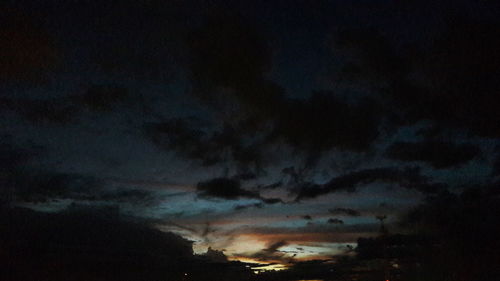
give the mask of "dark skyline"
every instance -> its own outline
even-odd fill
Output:
[[[26,267],[44,278],[62,278],[73,271],[76,280],[106,278],[107,269],[131,269],[120,278],[153,278],[171,273],[168,280],[197,280],[212,261],[221,267],[214,280],[249,278],[268,280],[331,279],[327,272],[347,272],[366,260],[392,257],[414,264],[427,260],[420,270],[442,276],[454,270],[462,275],[448,280],[471,280],[472,276],[497,276],[492,267],[500,258],[490,251],[500,249],[496,240],[500,174],[500,4],[487,0],[429,1],[150,1],[6,1],[0,4],[0,165],[2,236],[1,259],[11,260],[10,276],[24,280],[17,272]],[[403,243],[410,254],[393,253],[379,244]],[[288,269],[281,278],[269,273],[251,275],[258,270]],[[448,250],[434,260],[427,255],[437,248]],[[141,259],[135,272],[128,264]],[[104,261],[96,267],[86,259]]]

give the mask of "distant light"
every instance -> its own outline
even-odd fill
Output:
[[[184,273],[185,276],[189,275],[187,274],[189,273]]]

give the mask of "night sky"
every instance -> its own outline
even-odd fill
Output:
[[[218,280],[246,280],[231,273],[264,280],[286,280],[260,270],[287,269],[290,279],[345,280],[324,278],[327,266],[359,262],[370,251],[360,246],[361,241],[380,241],[396,235],[426,240],[411,258],[426,279],[404,277],[400,280],[495,280],[499,273],[500,159],[500,2],[487,0],[329,1],[158,1],[17,1],[0,3],[0,261],[8,266],[0,275],[4,280],[213,280],[200,274],[216,263]],[[299,275],[304,264],[320,277]]]

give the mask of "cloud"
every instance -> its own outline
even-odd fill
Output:
[[[262,208],[263,206],[263,204],[261,203],[253,203],[255,204],[239,205],[235,206],[234,209],[236,211],[244,210],[250,208]]]
[[[497,93],[500,88],[500,84],[494,77],[499,75],[500,57],[496,51],[500,46],[498,22],[490,20],[479,21],[473,17],[459,16],[453,11],[447,11],[438,17],[448,17],[444,24],[435,24],[440,27],[430,33],[419,29],[420,34],[413,37],[411,42],[390,32],[382,27],[362,27],[355,29],[341,28],[334,37],[336,51],[347,52],[347,62],[336,79],[337,83],[355,84],[365,86],[386,105],[387,110],[385,114],[391,117],[394,126],[413,124],[419,121],[428,120],[443,128],[465,130],[472,135],[486,137],[499,137],[500,133],[497,126],[499,120],[497,114],[500,103]]]
[[[265,248],[261,250],[254,253],[248,254],[236,254],[236,256],[248,257],[251,258],[256,259],[260,261],[267,261],[282,262],[286,260],[290,261],[290,260],[294,259],[286,256],[286,253],[279,251],[279,248],[286,246],[288,243],[285,241],[275,241],[277,242],[272,242],[267,245],[267,248]]]
[[[235,163],[240,171],[235,177],[240,177],[243,175],[247,180],[257,176],[261,171],[262,159],[260,151],[261,147],[256,143],[244,144],[244,138],[245,134],[242,131],[227,124],[220,128],[201,128],[195,124],[192,119],[182,119],[176,118],[154,123],[145,124],[145,132],[147,137],[160,147],[168,150],[172,150],[189,159],[200,161],[203,166],[210,166],[222,163],[231,162]]]
[[[381,118],[376,102],[368,99],[361,99],[356,102],[350,103],[343,101],[332,92],[314,92],[308,99],[300,100],[285,100],[276,106],[276,117],[273,121],[274,127],[270,138],[284,141],[291,146],[313,154],[334,148],[338,148],[353,151],[365,151],[369,149],[372,143],[379,135],[378,129]]]
[[[237,180],[243,181],[248,180],[252,180],[257,178],[257,175],[255,173],[251,172],[245,172],[233,176],[232,178],[233,178]]]
[[[363,99],[352,102],[345,102],[332,92],[314,92],[309,98],[299,99],[286,98],[282,88],[266,79],[266,72],[271,63],[270,51],[265,37],[258,28],[249,24],[239,17],[220,14],[205,21],[204,25],[192,33],[189,41],[191,56],[190,71],[194,86],[194,93],[209,104],[225,120],[246,131],[259,129],[267,135],[266,139],[268,143],[284,143],[305,152],[311,159],[317,158],[319,153],[335,147],[357,151],[366,151],[379,134],[378,128],[381,116],[376,102],[370,99]]]
[[[345,215],[355,217],[359,216],[362,214],[358,211],[353,209],[347,208],[343,208],[339,207],[337,208],[333,208],[328,210],[331,214],[336,215]]]
[[[283,203],[282,199],[276,198],[265,198],[261,196],[258,192],[250,191],[243,189],[239,181],[231,178],[216,178],[209,180],[197,183],[197,189],[198,195],[202,197],[215,198],[229,200],[236,200],[242,198],[256,199],[261,201],[262,203],[269,204]],[[249,206],[237,206],[236,209],[243,209]],[[252,204],[253,207],[258,207],[259,205]]]
[[[398,142],[394,143],[386,150],[385,155],[392,159],[403,161],[417,161],[427,163],[433,167],[438,169],[442,169],[461,165],[468,162],[480,154],[479,148],[473,145],[467,144],[455,144],[451,142],[435,141],[424,141],[422,142]]]
[[[239,181],[233,179],[223,178],[216,178],[210,180],[198,183],[197,190],[200,196],[205,197],[209,197],[220,198],[230,200],[235,200],[241,198],[259,198],[258,193],[252,192],[241,188]]]
[[[271,244],[265,249],[263,251],[271,253],[273,253],[275,252],[280,248],[287,245],[288,243],[285,241],[278,241],[276,242]]]
[[[420,174],[420,169],[417,167],[400,169],[387,167],[389,168],[376,168],[357,171],[349,173],[333,178],[326,183],[322,184],[309,183],[307,182],[299,185],[294,192],[297,193],[296,201],[309,198],[314,198],[320,195],[329,193],[342,191],[351,192],[356,192],[359,185],[364,185],[376,182],[395,184],[406,188],[415,189],[424,193],[434,193],[446,187],[442,184],[429,182],[428,178]]]
[[[16,176],[13,180],[12,185],[14,189],[14,200],[21,202],[33,202],[33,203],[50,201],[64,199],[92,199],[96,191],[102,188],[104,182],[92,177],[81,176],[76,174],[70,174],[51,172],[35,172],[30,173],[24,172]]]
[[[418,37],[411,47],[397,45],[401,41],[391,37],[381,28],[340,28],[334,38],[336,50],[347,52],[347,66],[340,72],[342,82],[353,83],[369,80],[369,94],[348,99],[339,92],[325,91],[316,91],[306,98],[286,98],[283,88],[266,78],[272,63],[272,51],[264,31],[244,18],[227,13],[214,13],[201,22],[199,26],[194,28],[187,41],[189,56],[189,73],[193,85],[192,92],[208,105],[215,118],[234,132],[225,138],[237,141],[230,144],[219,144],[208,130],[179,123],[172,131],[172,123],[154,125],[156,144],[177,151],[190,158],[201,160],[202,164],[211,165],[223,162],[222,153],[209,147],[223,147],[230,151],[231,157],[223,156],[232,160],[237,159],[240,151],[250,152],[250,163],[263,163],[253,159],[262,159],[264,146],[268,144],[288,145],[303,154],[305,162],[314,163],[327,151],[336,148],[343,150],[362,152],[369,151],[379,136],[382,123],[391,128],[426,120],[448,127],[473,129],[464,116],[471,116],[478,121],[476,127],[493,123],[472,100],[457,107],[451,105],[460,101],[463,94],[457,92],[455,100],[450,89],[440,90],[437,84],[450,85],[455,83],[427,83],[439,76],[434,70],[446,65],[448,60],[463,68],[457,62],[458,56],[447,58],[446,48],[455,48],[448,41],[459,41],[460,37],[449,28],[444,31],[446,35],[429,42]],[[439,168],[453,166],[452,160],[444,160],[446,156],[455,155],[451,149],[448,154],[443,156],[443,162],[433,159],[423,160]],[[492,28],[477,24],[471,28],[477,31],[479,39],[495,34]],[[259,132],[265,141],[252,146],[241,146],[251,140],[248,131]],[[481,94],[481,104],[489,108],[497,104],[491,95]],[[454,160],[464,163],[476,153],[471,150]],[[490,72],[480,70],[488,84],[496,85]],[[477,50],[472,50],[463,39],[459,45],[484,60]],[[492,51],[494,42],[485,41],[486,53],[496,58]],[[468,105],[473,103],[476,110],[469,112],[457,112]],[[176,141],[176,133],[181,140],[188,134],[186,145]],[[469,85],[478,88],[482,83],[474,80]],[[442,113],[450,110],[457,113],[452,117]],[[494,60],[484,63],[491,71]],[[444,54],[435,60],[430,59],[439,54]],[[422,81],[414,77],[428,77]],[[212,133],[221,128],[211,128]]]
[[[47,171],[41,171],[34,169],[23,169],[19,167],[9,173],[5,182],[5,187],[11,191],[9,198],[16,203],[48,203],[66,199],[80,201],[116,203],[115,204],[123,203],[141,206],[150,206],[158,204],[164,198],[162,194],[153,191],[136,188],[128,188],[120,186],[112,186],[106,181],[94,176],[88,176],[72,173],[63,173]]]
[[[285,203],[284,202],[282,199],[278,198],[262,198],[261,196],[261,199],[264,203],[269,204]]]
[[[306,215],[301,217],[304,219],[307,220],[312,220],[312,217],[310,215]]]
[[[187,120],[177,119],[172,119],[165,122],[148,124],[145,126],[146,133],[158,146],[177,151],[183,154],[189,158],[200,159],[206,165],[211,165],[220,161],[220,155],[216,152],[212,152],[210,143],[205,141],[207,137],[205,132],[199,129],[195,129],[187,123]]]
[[[259,185],[258,187],[262,189],[275,189],[282,186],[284,184],[280,181],[278,182],[277,182],[265,185]]]
[[[286,241],[292,244],[297,243],[304,245],[308,243],[328,242],[335,243],[350,243],[354,242],[360,237],[370,237],[378,235],[380,225],[376,222],[369,224],[342,225],[340,224],[316,224],[299,227],[276,227],[272,226],[250,227],[245,227],[239,228],[233,231],[232,234],[249,236],[261,241],[269,241],[273,242],[278,241]]]
[[[329,220],[328,218],[328,223],[333,224],[344,224],[344,221],[340,219],[336,218],[330,218]]]

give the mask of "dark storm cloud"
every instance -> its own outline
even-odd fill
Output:
[[[285,203],[284,202],[282,199],[278,198],[262,198],[261,196],[261,199],[264,203],[269,204]]]
[[[147,190],[130,188],[116,187],[109,187],[107,182],[95,177],[76,174],[36,171],[29,171],[25,170],[22,172],[18,171],[12,174],[8,182],[9,186],[13,192],[13,200],[19,202],[30,202],[34,203],[55,201],[65,199],[92,201],[98,201],[120,203],[128,203],[140,205],[148,205],[155,204],[161,201],[163,197],[159,194]]]
[[[246,210],[244,209],[255,208],[262,208],[263,206],[263,204],[261,203],[253,203],[255,204],[239,205],[235,206],[234,209],[235,211]]]
[[[480,154],[479,148],[470,144],[456,144],[451,142],[437,141],[425,141],[421,142],[397,142],[392,144],[385,152],[386,156],[392,159],[403,161],[415,161],[427,163],[437,169],[442,169],[456,166],[464,164],[468,162]]]
[[[216,198],[228,200],[236,200],[242,198],[255,199],[259,200],[263,203],[268,204],[272,204],[283,203],[282,199],[276,198],[265,198],[261,196],[258,192],[250,191],[242,188],[240,182],[237,180],[229,178],[215,178],[210,180],[205,181],[197,183],[197,191],[199,196],[203,197],[212,198]],[[235,209],[243,209],[251,206],[256,207],[260,207],[260,205],[253,204],[249,206],[236,206]]]
[[[243,173],[238,174],[253,177],[259,175],[267,162],[265,149],[268,144],[285,142],[295,148],[308,154],[306,162],[314,162],[320,156],[319,152],[338,146],[344,148],[356,150],[365,150],[378,135],[377,124],[377,117],[372,116],[373,112],[368,104],[364,105],[350,105],[344,104],[328,93],[315,93],[309,100],[288,102],[275,109],[280,111],[271,119],[265,121],[272,126],[271,132],[260,131],[266,135],[262,139],[252,138],[246,125],[225,123],[222,129],[197,126],[191,119],[174,119],[145,125],[145,133],[155,144],[169,150],[173,150],[190,159],[200,161],[204,165],[209,166],[229,161],[233,161]]]
[[[244,172],[246,173],[241,173],[233,176],[232,178],[236,179],[237,180],[243,181],[247,180],[251,180],[257,178],[257,175],[255,173],[251,172]]]
[[[193,33],[190,40],[191,60],[190,70],[194,85],[194,92],[230,119],[242,121],[234,124],[250,129],[260,129],[263,133],[268,131],[267,142],[283,142],[306,152],[312,157],[316,157],[319,152],[336,147],[358,151],[365,151],[378,135],[378,127],[381,117],[375,102],[367,99],[349,103],[343,101],[331,92],[314,92],[310,98],[300,99],[285,98],[283,89],[266,79],[265,75],[270,63],[270,51],[264,35],[254,26],[232,16],[221,15],[206,21],[204,25]]]
[[[33,147],[20,148],[16,145],[12,145],[7,140],[3,140],[0,144],[0,181],[3,187],[1,193],[3,199],[9,200],[9,203],[35,203],[56,201],[65,199],[91,201],[102,201],[116,203],[128,203],[140,205],[151,205],[160,202],[164,197],[152,191],[134,188],[128,188],[116,186],[110,186],[110,183],[95,176],[76,174],[78,173],[65,173],[36,169],[31,162],[42,154],[41,148]]]
[[[500,87],[497,77],[500,70],[500,57],[496,51],[500,45],[498,24],[496,20],[479,20],[460,15],[453,10],[449,10],[444,14],[438,15],[445,23],[434,30],[426,32],[422,30],[410,40],[398,37],[381,27],[375,28],[342,29],[335,37],[337,48],[348,52],[350,59],[341,72],[341,77],[349,77],[349,83],[361,83],[368,86],[372,91],[380,94],[386,105],[397,108],[388,110],[396,124],[412,124],[421,120],[431,120],[444,128],[464,129],[476,136],[499,137],[497,110],[500,106],[500,100],[498,94]]]
[[[284,184],[280,181],[278,182],[277,182],[265,185],[259,185],[258,187],[262,189],[275,189],[282,186]]]
[[[361,215],[362,214],[358,211],[353,209],[347,208],[343,208],[339,207],[337,208],[333,208],[328,210],[331,214],[336,215],[344,215],[356,217]]]
[[[295,166],[290,166],[292,167],[287,167],[282,169],[281,173],[285,175],[289,176],[291,182],[294,183],[299,183],[304,181],[305,179],[305,175],[307,171],[307,169],[305,168],[300,169],[296,169]]]
[[[91,199],[91,194],[102,187],[102,182],[92,177],[87,177],[73,174],[69,174],[45,172],[34,172],[30,174],[24,171],[23,173],[15,176],[12,180],[11,186],[14,190],[14,200],[21,202],[32,202],[36,203],[62,199],[68,199],[72,198],[77,199]]]
[[[55,155],[45,155],[36,163],[31,149],[0,148],[0,197],[28,206],[57,207],[68,201],[81,201],[93,207],[105,203],[127,207],[131,205],[142,215],[158,217],[167,209],[186,205],[185,198],[171,193],[172,205],[164,204],[162,193],[150,186],[110,183],[105,174],[131,174],[190,185],[202,174],[216,169],[225,170],[221,177],[199,182],[191,195],[198,196],[197,202],[174,212],[188,221],[202,221],[199,216],[218,216],[211,205],[224,201],[223,214],[282,203],[280,198],[264,198],[262,194],[281,194],[288,188],[298,202],[334,192],[355,192],[370,184],[398,186],[431,195],[429,201],[410,213],[406,222],[440,237],[435,255],[445,257],[431,262],[441,268],[456,257],[471,256],[450,270],[452,277],[427,274],[438,280],[459,276],[466,280],[497,280],[484,276],[498,268],[498,185],[486,193],[464,192],[461,196],[445,192],[447,185],[434,182],[433,176],[454,182],[484,168],[478,147],[465,144],[471,136],[488,151],[491,140],[477,137],[500,138],[499,59],[500,33],[496,19],[484,19],[476,9],[456,13],[464,2],[484,2],[485,7],[494,1],[405,1],[395,4],[342,1],[285,4],[272,1],[230,4],[225,1],[119,1],[59,3],[26,0],[9,2],[14,6],[27,6],[22,12],[8,9],[0,18],[0,90],[0,110],[32,122],[29,127],[18,117],[5,130],[50,146]],[[13,267],[14,276],[0,275],[0,279],[38,280],[230,280],[267,279],[258,274],[252,277],[228,276],[227,267],[198,261],[181,238],[153,230],[147,224],[124,222],[120,210],[69,210],[60,214],[41,214],[23,210],[6,211],[3,203],[0,207],[0,261]],[[272,242],[263,250],[245,257],[276,262],[290,262],[290,256],[282,250],[287,243],[354,242],[360,235],[376,236],[380,224],[356,224],[364,219],[357,210],[328,205],[330,213],[320,223],[315,203],[295,205],[296,215],[314,214],[316,223],[305,215],[302,228],[288,221],[276,223],[287,227],[262,226],[275,215],[219,236],[220,230],[243,222],[238,219],[222,222],[215,234],[213,224],[184,225],[171,222],[162,222],[190,236],[216,239],[223,244],[238,247],[239,235]],[[124,119],[131,120],[127,133],[137,129],[137,123],[149,122],[139,134],[177,157],[165,165],[164,155],[135,137],[123,139]],[[125,162],[102,169],[96,158],[117,158],[132,145],[135,151]],[[139,113],[127,107],[143,92],[156,103]],[[433,141],[401,142],[412,138],[405,134],[424,122],[429,128],[417,133]],[[294,266],[329,272],[332,265],[317,261]],[[433,169],[393,167],[394,160],[428,165]],[[366,207],[371,216],[397,211],[397,207]],[[277,280],[343,279],[309,274]],[[332,27],[339,32],[333,36],[335,50],[329,58],[326,50]],[[341,69],[333,81],[320,81],[330,68]],[[253,211],[289,214],[284,205]],[[371,204],[392,200],[390,191],[380,192]],[[28,92],[23,89],[46,79],[55,82]],[[106,138],[97,137],[87,126],[98,127]],[[70,163],[76,154],[91,153],[76,163]],[[419,200],[404,193],[409,205]],[[384,162],[391,167],[365,169]],[[380,149],[391,144],[384,160]],[[69,174],[51,171],[51,165],[56,166]],[[80,127],[74,121],[93,121]],[[492,176],[499,176],[498,160]],[[443,170],[463,165],[465,170]],[[90,155],[104,149],[108,155]],[[367,203],[361,199],[348,207]],[[236,214],[245,221],[250,214]],[[19,91],[9,84],[22,84]],[[229,6],[240,6],[241,14]],[[82,175],[79,169],[95,173]],[[190,276],[179,276],[185,270]]]
[[[356,192],[359,185],[364,185],[376,182],[395,184],[406,188],[415,189],[424,193],[434,193],[444,188],[444,185],[430,182],[428,178],[422,175],[421,175],[419,167],[412,167],[403,169],[393,168],[378,168],[362,170],[353,172],[333,178],[328,182],[324,184],[306,183],[300,184],[296,190],[297,195],[296,200],[299,201],[303,199],[312,198],[329,193],[342,191],[351,192]]]
[[[344,221],[340,219],[336,218],[329,218],[327,222],[331,224],[344,224]]]
[[[200,196],[205,197],[212,197],[233,200],[241,198],[259,198],[258,193],[248,191],[242,188],[239,181],[233,179],[221,178],[216,178],[207,181],[198,183],[197,190]]]
[[[220,161],[220,156],[216,153],[212,152],[209,144],[204,140],[206,133],[202,130],[193,128],[189,125],[187,120],[178,119],[175,119],[160,123],[147,124],[145,129],[147,134],[152,140],[155,143],[161,147],[178,151],[190,158],[199,159],[206,165],[211,165]]]
[[[201,161],[201,165],[210,166],[225,162],[232,161],[238,166],[241,172],[234,176],[243,179],[251,179],[259,174],[262,161],[258,144],[254,143],[244,144],[243,139],[244,133],[239,129],[227,124],[223,128],[218,129],[196,126],[194,120],[190,119],[172,119],[162,122],[145,124],[145,134],[157,145],[168,150],[173,150],[190,159]]]
[[[282,140],[293,146],[313,154],[333,148],[337,148],[355,151],[366,151],[379,134],[378,128],[381,117],[374,101],[364,99],[350,104],[343,101],[332,92],[314,92],[307,100],[286,100],[278,106],[274,123],[274,129],[271,135],[271,139]]]
[[[65,199],[89,201],[100,201],[116,203],[128,203],[145,206],[156,204],[162,200],[163,196],[152,191],[135,188],[129,188],[118,186],[110,186],[110,183],[95,176],[76,174],[78,173],[64,173],[42,170],[34,168],[31,162],[45,152],[41,152],[41,148],[35,147],[21,147],[9,143],[8,139],[3,139],[0,145],[0,181],[3,187],[1,193],[3,200],[9,200],[9,203],[36,203],[57,201]]]

